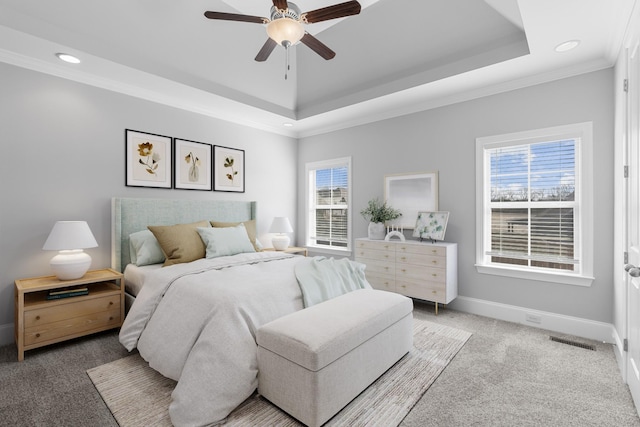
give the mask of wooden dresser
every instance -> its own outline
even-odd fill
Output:
[[[369,283],[375,288],[399,293],[413,298],[435,302],[437,314],[438,304],[447,304],[457,296],[457,243],[439,242],[434,243],[414,241],[403,241],[395,240],[390,241],[362,239],[356,239],[355,260],[366,265],[366,277]]]

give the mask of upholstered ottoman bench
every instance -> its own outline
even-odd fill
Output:
[[[399,294],[378,290],[364,289],[351,292],[272,321],[261,327],[257,332],[258,354],[258,392],[274,404],[308,426],[319,426],[326,422],[401,358],[413,347],[413,333],[412,300]]]

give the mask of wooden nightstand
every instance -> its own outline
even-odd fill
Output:
[[[307,248],[290,246],[286,249],[282,251],[277,251],[279,252],[294,254],[299,253],[303,254],[305,257],[309,254]],[[264,251],[276,251],[274,248],[265,248]]]
[[[15,280],[15,335],[19,361],[24,360],[24,351],[121,326],[124,319],[124,282],[122,274],[112,269],[87,271],[83,278],[63,281],[54,276],[47,276]],[[86,285],[89,293],[85,295],[48,300],[47,296],[49,291],[75,286]]]

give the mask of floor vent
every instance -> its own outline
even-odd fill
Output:
[[[593,351],[596,351],[596,347],[593,345],[583,343],[570,340],[558,337],[550,336],[550,340],[560,343],[561,343],[581,348]]]

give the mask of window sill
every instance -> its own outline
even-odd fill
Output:
[[[531,271],[500,266],[476,264],[476,269],[478,273],[532,280],[587,287],[590,287],[594,279],[593,277],[570,274],[566,274],[542,271]]]
[[[335,249],[317,246],[307,245],[306,247],[310,253],[325,255],[331,255],[343,257],[351,257],[352,252],[351,249]]]

